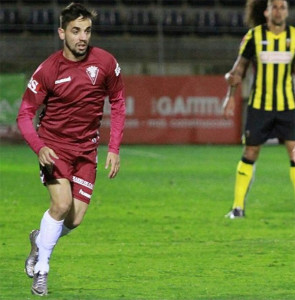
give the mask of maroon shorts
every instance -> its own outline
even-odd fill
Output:
[[[72,190],[72,196],[77,199],[86,203],[89,204],[92,195],[96,177],[97,163],[97,149],[91,151],[85,152],[80,152],[68,150],[60,150],[54,147],[48,146],[53,149],[59,158],[60,159],[55,159],[55,164],[49,167],[48,166],[44,167],[40,166],[40,176],[41,180],[44,185],[49,184],[53,182],[57,179],[67,178],[71,182]]]

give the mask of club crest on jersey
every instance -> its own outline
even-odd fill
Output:
[[[95,84],[99,71],[98,67],[92,66],[91,66],[86,69],[86,73],[87,73],[93,85]]]

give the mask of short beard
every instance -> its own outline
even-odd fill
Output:
[[[271,22],[274,26],[280,26],[284,25],[285,22],[283,21],[279,22],[275,22],[273,19]]]
[[[65,45],[70,51],[74,56],[74,57],[79,58],[83,56],[87,53],[89,46],[87,46],[87,47],[83,53],[75,51],[74,49],[71,49],[69,45],[65,39]]]

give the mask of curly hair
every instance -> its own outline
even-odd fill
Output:
[[[250,27],[253,27],[266,23],[266,19],[264,15],[264,11],[266,10],[268,2],[268,0],[247,0],[246,4],[245,15],[245,24]]]
[[[267,8],[274,0],[247,0],[246,2],[245,17],[245,24],[250,27],[253,27],[266,23],[267,21],[264,15],[264,12]],[[283,0],[288,3],[290,2],[287,0]]]

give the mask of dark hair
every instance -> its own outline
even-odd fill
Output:
[[[247,0],[246,4],[245,17],[245,22],[247,26],[252,27],[253,27],[266,23],[266,19],[264,15],[264,11],[268,8],[267,7],[268,0]]]
[[[77,19],[77,18],[81,17],[84,19],[88,18],[92,20],[96,17],[96,12],[87,10],[82,4],[78,3],[71,3],[61,11],[60,18],[60,26],[61,28],[66,29],[67,25],[72,21]]]
[[[245,17],[245,24],[250,27],[253,27],[266,23],[267,21],[264,15],[264,12],[267,8],[274,0],[247,0],[246,4]],[[283,0],[288,3],[290,2],[287,0]]]

